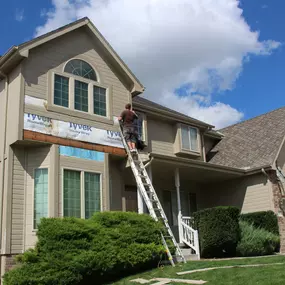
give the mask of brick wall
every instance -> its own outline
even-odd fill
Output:
[[[285,213],[283,205],[284,205],[285,197],[282,184],[278,179],[275,170],[271,170],[273,171],[268,172],[269,177],[272,184],[273,198],[274,210],[278,217],[278,221],[280,234],[280,252],[281,254],[285,254]]]

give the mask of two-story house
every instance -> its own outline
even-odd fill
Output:
[[[67,217],[89,218],[96,211],[130,211],[147,212],[138,191],[123,147],[115,117],[120,115],[126,103],[132,103],[140,118],[138,123],[140,135],[147,147],[141,155],[149,163],[148,171],[176,237],[195,251],[191,238],[191,216],[196,210],[219,205],[237,205],[244,212],[272,209],[278,212],[281,195],[276,160],[283,167],[285,161],[284,126],[280,116],[285,120],[284,108],[264,118],[275,123],[274,128],[268,127],[263,121],[259,124],[242,123],[218,132],[210,125],[154,103],[141,97],[144,87],[124,63],[87,17],[59,29],[12,48],[0,58],[0,214],[1,275],[10,267],[14,256],[35,245],[37,226],[42,217]],[[271,131],[270,139],[264,128]],[[279,116],[278,124],[273,120]],[[284,220],[280,218],[281,227]]]

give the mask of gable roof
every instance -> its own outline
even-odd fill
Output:
[[[140,107],[138,108],[146,110],[149,112],[154,112],[155,114],[164,115],[171,119],[189,124],[193,124],[193,125],[208,129],[214,128],[215,127],[211,125],[199,120],[193,118],[176,111],[169,108],[163,106],[159,104],[141,97],[142,96],[138,96],[134,98],[133,99],[133,105],[136,107]]]
[[[9,49],[0,59],[0,71],[4,73],[10,70],[24,58],[29,56],[29,51],[34,48],[47,42],[63,35],[67,33],[83,27],[85,26],[89,31],[91,35],[97,39],[97,43],[102,47],[112,62],[113,66],[120,72],[125,76],[132,85],[131,90],[130,90],[133,96],[140,94],[144,91],[144,87],[132,72],[115,51],[103,36],[93,24],[89,18],[85,17],[81,19],[64,26],[38,37],[31,40],[23,43],[18,46],[14,46]]]
[[[211,151],[209,156],[211,157],[209,162],[215,164],[237,168],[248,169],[265,165],[273,165],[274,162],[278,154],[284,139],[285,133],[285,107],[283,107],[251,119],[228,127],[221,130],[224,136],[224,137]]]

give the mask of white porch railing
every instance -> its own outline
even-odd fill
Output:
[[[193,218],[191,217],[184,217],[180,212],[178,215],[179,236],[180,243],[184,243],[185,244],[195,251],[195,253],[198,257],[200,260],[200,253],[199,244],[198,231],[193,228]]]

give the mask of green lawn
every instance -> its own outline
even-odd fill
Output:
[[[209,281],[205,284],[214,285],[245,285],[249,284],[251,285],[255,284],[262,285],[281,285],[285,284],[285,260],[285,256],[275,256],[271,257],[255,258],[238,259],[218,261],[193,261],[183,265],[179,264],[175,268],[168,266],[139,274],[126,278],[111,284],[116,285],[138,284],[140,283],[130,282],[130,280],[138,278],[150,279],[155,278],[168,278],[200,280]],[[227,266],[251,264],[263,264],[267,263],[284,263],[281,265],[276,265],[257,267],[222,269],[212,270],[212,271],[196,273],[184,275],[177,275],[176,272],[186,271],[205,268],[223,266]],[[183,285],[183,283],[170,283],[172,284]]]

